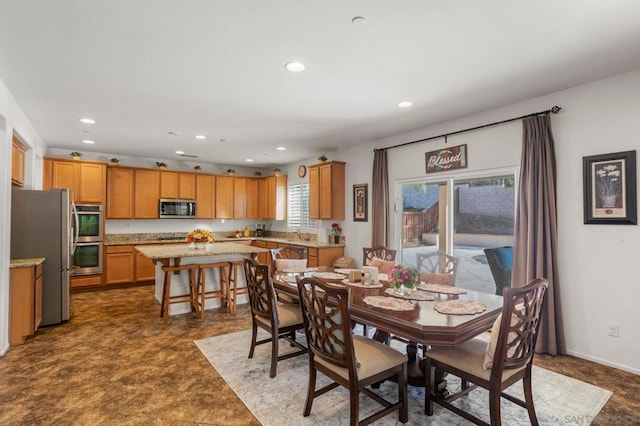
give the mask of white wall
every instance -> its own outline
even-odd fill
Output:
[[[41,189],[42,173],[42,158],[44,150],[44,145],[40,137],[15,101],[1,79],[0,81],[0,219],[0,355],[4,354],[8,348],[8,312],[9,280],[11,205],[11,176],[12,136],[15,132],[29,148],[25,155],[25,188]]]
[[[556,143],[559,250],[558,254],[561,292],[567,347],[570,354],[640,374],[640,310],[635,306],[640,295],[640,269],[634,267],[640,248],[640,228],[635,225],[583,225],[582,156],[638,149],[640,130],[640,69],[633,72],[446,123],[393,137],[356,146],[338,153],[339,158],[347,162],[347,220],[344,225],[347,242],[347,254],[361,260],[361,247],[370,245],[370,222],[353,222],[351,186],[356,183],[370,183],[374,148],[380,148],[548,109],[556,104],[563,108],[560,113],[552,116],[552,125]],[[521,124],[516,122],[467,133],[449,138],[448,145],[468,144],[468,169],[456,172],[456,176],[488,169],[518,166],[521,147]],[[425,153],[445,146],[441,139],[388,151],[391,197],[401,203],[401,194],[397,193],[397,182],[425,177]],[[608,322],[619,323],[620,337],[608,337]],[[398,215],[391,210],[394,231],[399,229]],[[393,246],[398,248],[400,235],[396,231],[392,235]],[[371,194],[369,194],[369,212],[371,212]]]

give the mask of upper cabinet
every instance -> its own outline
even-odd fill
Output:
[[[24,186],[25,170],[25,153],[27,149],[25,145],[14,135],[12,145],[12,171],[11,180],[13,184],[20,186]]]
[[[43,189],[46,190],[54,188],[69,188],[71,199],[77,203],[105,204],[106,200],[106,190],[107,168],[105,163],[93,162],[74,160],[62,160],[60,159],[44,158],[43,185]]]
[[[215,217],[221,219],[234,219],[234,177],[230,176],[216,176],[216,186]]]
[[[160,171],[160,198],[179,199],[196,199],[196,177],[193,173],[189,173],[169,171]]]
[[[155,219],[159,218],[160,181],[160,172],[156,170],[146,169],[135,169],[134,178],[134,218],[138,218]]]
[[[106,219],[129,219],[133,218],[133,203],[134,197],[133,193],[134,189],[134,169],[119,167],[111,167],[108,169],[107,192],[107,198]]]
[[[321,163],[309,166],[310,202],[310,216],[313,219],[330,220],[345,220],[345,171],[346,163],[335,161],[328,161]]]
[[[261,180],[259,187],[260,211],[260,216],[262,219],[283,220],[287,219],[287,175],[280,175],[278,176],[270,176]]]
[[[195,176],[196,182],[196,217],[199,219],[215,219],[215,184],[216,178],[212,175],[201,175],[199,174]]]

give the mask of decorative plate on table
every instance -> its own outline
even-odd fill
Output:
[[[390,295],[396,297],[409,300],[426,301],[431,301],[435,300],[434,294],[425,291],[415,290],[409,294],[400,295],[396,294],[394,288],[386,288],[385,293]]]
[[[313,274],[314,277],[323,279],[328,280],[343,280],[345,275],[341,274],[332,272],[317,272]]]
[[[434,293],[453,294],[466,294],[467,290],[461,288],[445,285],[437,284],[421,283],[418,287],[418,289]]]
[[[474,300],[459,299],[457,300],[451,300],[440,302],[434,304],[434,310],[442,314],[461,315],[469,315],[481,313],[486,310],[486,305]]]

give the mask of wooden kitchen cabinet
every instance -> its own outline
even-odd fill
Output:
[[[327,266],[331,266],[334,260],[339,257],[344,256],[344,247],[321,247],[315,248],[308,248],[308,267]]]
[[[119,167],[109,167],[107,175],[107,198],[106,219],[129,219],[133,218],[134,186],[134,170],[130,168],[125,168]]]
[[[105,267],[105,284],[108,285],[113,284],[130,283],[134,282],[135,278],[134,273],[135,269],[135,251],[132,245],[124,245],[120,246],[106,246]]]
[[[258,253],[258,262],[261,264],[265,264],[270,265],[271,257],[270,258],[270,253],[266,252],[261,252],[263,253]],[[257,240],[253,240],[251,245],[257,247],[263,248],[267,248],[267,244],[265,241]]]
[[[25,145],[14,135],[12,145],[12,169],[11,180],[12,184],[20,186],[24,186],[25,172],[25,153],[27,149]]]
[[[234,177],[234,219],[255,219],[259,218],[259,200],[258,196],[259,188],[259,182],[256,178]]]
[[[264,219],[279,220],[287,220],[287,175],[280,175],[278,176],[270,176],[261,180],[259,187],[260,213],[260,218]]]
[[[148,281],[155,281],[155,263],[137,251],[135,254],[135,282]]]
[[[196,184],[196,217],[199,219],[215,219],[215,176],[211,175],[199,175],[201,174],[195,176]]]
[[[345,169],[346,163],[335,161],[328,161],[326,162],[309,166],[310,201],[310,218],[322,220],[345,220]]]
[[[107,172],[107,167],[105,163],[74,160],[64,160],[62,159],[44,158],[43,181],[43,190],[55,188],[61,189],[66,188],[70,189],[71,200],[77,203],[105,204],[106,200]]]
[[[196,181],[194,173],[189,173],[169,171],[160,171],[160,198],[179,199],[196,199]]]
[[[10,268],[10,275],[9,306],[9,345],[23,344],[27,337],[35,333],[39,326],[42,320],[42,264],[33,266]]]
[[[216,176],[215,218],[220,219],[234,219],[234,178],[231,176]]]
[[[159,219],[160,182],[160,172],[156,170],[142,169],[135,169],[134,178],[134,218],[151,219]]]

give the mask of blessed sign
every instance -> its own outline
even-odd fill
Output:
[[[431,173],[457,169],[463,168],[467,168],[466,149],[466,144],[458,146],[440,149],[440,150],[428,152],[425,154],[426,158],[426,173]]]

